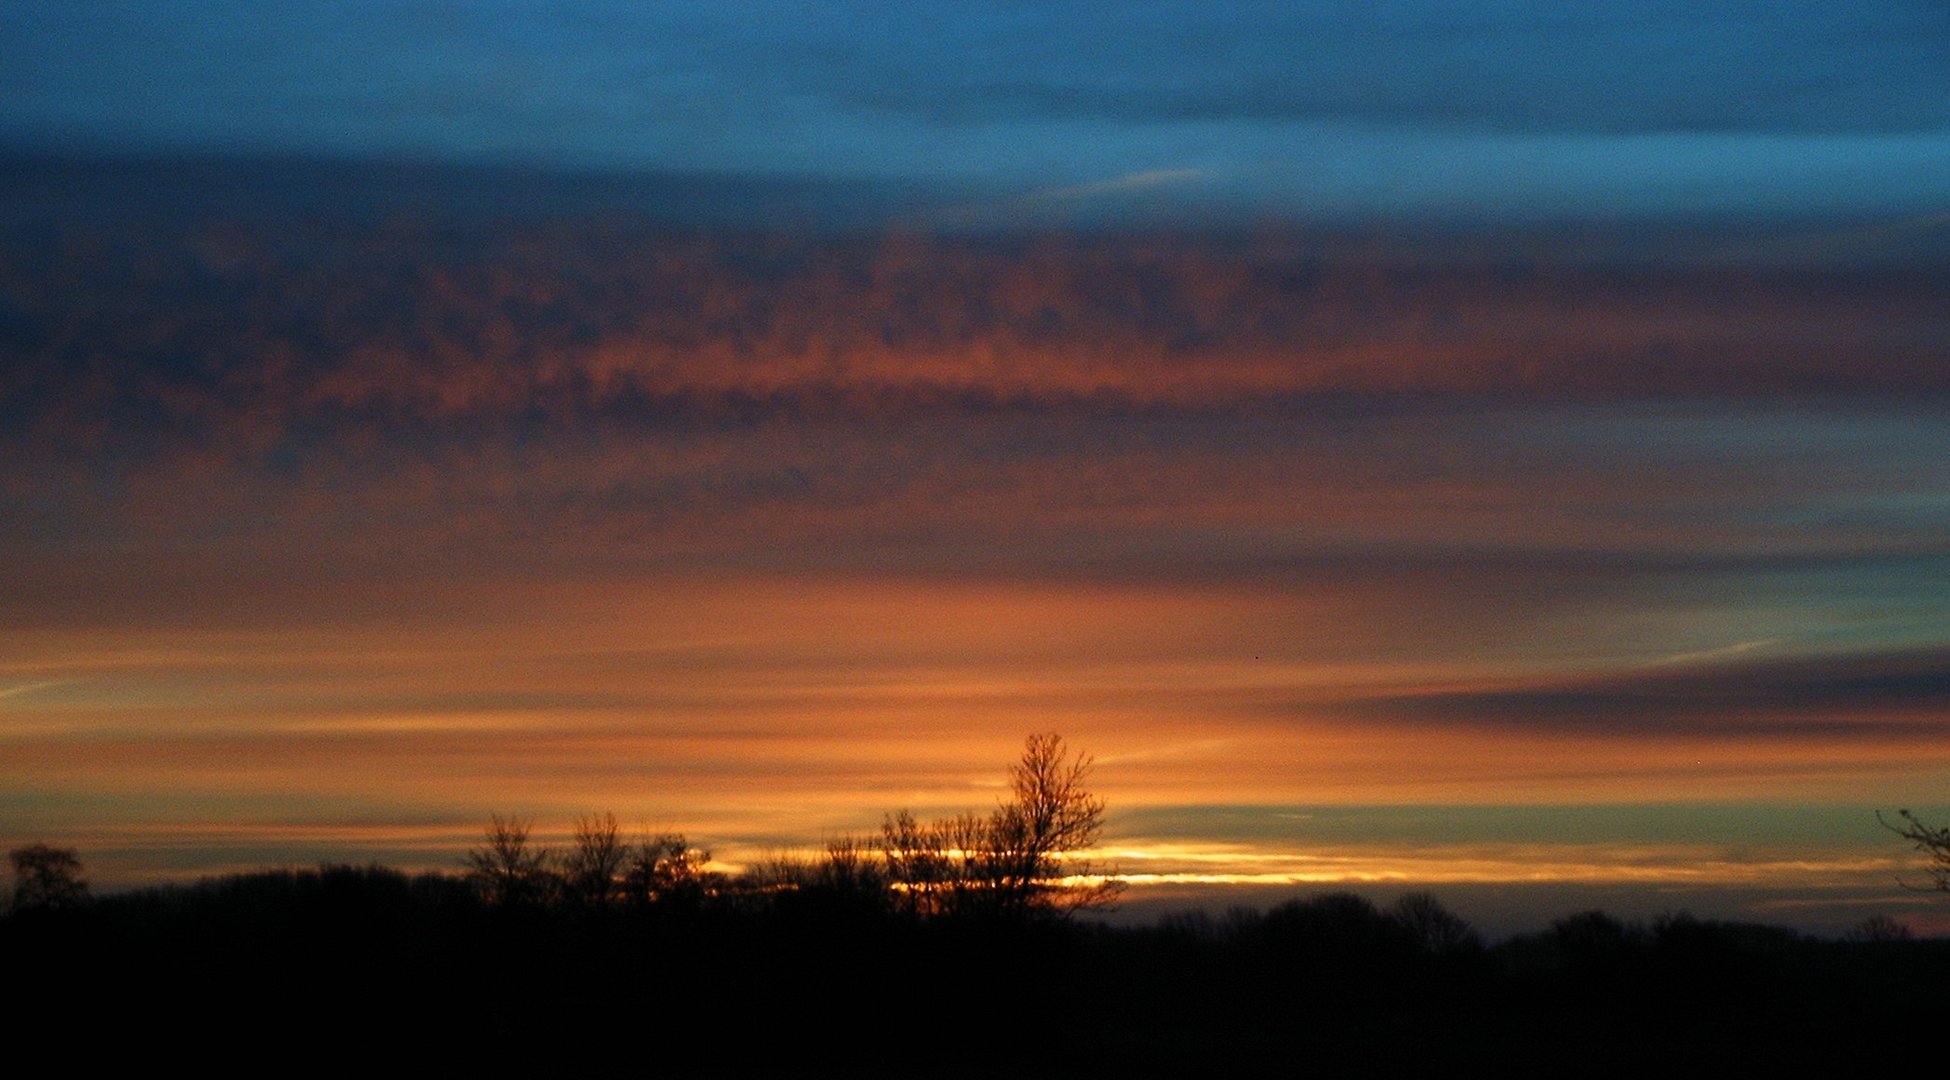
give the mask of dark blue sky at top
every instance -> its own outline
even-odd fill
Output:
[[[1448,214],[1489,219],[1593,215],[1834,215],[1870,219],[1942,213],[1950,167],[1950,8],[1935,0],[1737,2],[1710,0],[1280,3],[761,3],[271,2],[73,3],[0,2],[0,139],[18,151],[322,156],[761,177],[885,179],[955,193],[1024,200],[1016,209],[1296,217]]]

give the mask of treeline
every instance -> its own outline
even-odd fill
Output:
[[[1059,735],[1030,735],[1018,762],[1010,768],[1011,795],[988,814],[966,813],[925,823],[905,810],[887,815],[877,836],[836,838],[816,861],[779,857],[734,878],[710,869],[710,854],[694,847],[680,834],[665,834],[633,843],[623,840],[614,814],[584,815],[576,821],[568,848],[559,851],[531,843],[528,823],[495,814],[481,844],[468,852],[469,878],[492,907],[508,910],[558,908],[578,917],[602,917],[624,909],[640,914],[723,906],[814,909],[869,918],[900,915],[912,919],[1019,922],[1062,917],[1111,902],[1122,887],[1114,876],[1100,872],[1087,857],[1101,833],[1104,803],[1085,788],[1092,760],[1068,750]]]
[[[920,917],[834,880],[787,889],[756,888],[759,877],[603,913],[566,902],[503,904],[462,875],[332,866],[253,873],[104,896],[71,908],[18,912],[0,922],[9,979],[35,990],[16,1016],[53,1023],[81,1008],[131,1034],[243,1029],[333,1052],[385,1044],[446,1062],[541,1068],[565,1075],[615,1071],[645,1054],[710,1049],[756,1066],[826,1074],[1093,1075],[1310,1064],[1369,1070],[1464,1064],[1557,1063],[1587,1072],[1689,1059],[1806,1065],[1844,1048],[1860,1062],[1888,1058],[1938,1022],[1942,989],[1950,984],[1950,940],[1820,940],[1775,927],[1672,916],[1639,925],[1595,911],[1567,916],[1541,932],[1488,944],[1430,894],[1411,894],[1384,908],[1348,892],[1298,898],[1266,910],[1180,914],[1148,926],[1118,928],[1093,920]]]
[[[411,874],[377,865],[266,871],[90,897],[76,852],[37,844],[14,850],[15,897],[0,925],[0,962],[18,994],[15,1031],[72,1030],[79,1017],[116,1036],[87,1050],[143,1065],[163,1046],[218,1052],[244,1038],[369,1072],[376,1064],[548,1075],[679,1074],[735,1063],[771,1075],[1209,1075],[1230,1070],[1372,1075],[1441,1068],[1634,1076],[1688,1067],[1860,1070],[1908,1063],[1920,1034],[1939,1030],[1941,993],[1950,985],[1950,939],[1914,940],[1895,922],[1869,919],[1848,940],[1819,940],[1782,928],[1672,915],[1636,924],[1594,910],[1564,917],[1543,931],[1490,944],[1430,893],[1408,893],[1385,908],[1350,892],[1297,898],[1272,908],[1183,913],[1143,927],[1068,917],[1113,897],[1117,883],[1079,858],[1095,841],[1104,805],[1084,789],[1089,763],[1052,736],[1031,737],[1011,775],[1011,794],[992,811],[925,822],[897,811],[874,836],[836,841],[820,858],[777,860],[730,875],[675,833],[626,843],[610,814],[583,816],[561,850],[535,845],[524,822],[495,817],[462,871]]]

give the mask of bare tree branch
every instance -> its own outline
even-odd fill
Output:
[[[1904,887],[1917,891],[1934,891],[1950,893],[1950,826],[1935,827],[1924,824],[1909,809],[1898,809],[1901,824],[1891,823],[1878,810],[1876,819],[1886,828],[1911,842],[1915,849],[1930,856],[1930,864],[1924,869],[1931,879],[1931,885],[1923,886],[1900,882]]]

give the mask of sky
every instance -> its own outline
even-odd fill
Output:
[[[89,6],[14,0],[0,6],[0,39],[11,43],[0,83],[0,139],[21,147],[100,152],[314,155],[776,178],[900,181],[938,192],[1040,194],[1072,214],[1207,219],[1257,215],[1471,217],[1811,214],[1850,216],[1943,214],[1941,178],[1950,167],[1950,14],[1931,0],[1554,3],[1545,0],[1204,3],[880,3],[404,2],[384,0],[318,5],[213,0]]]
[[[1950,932],[1878,809],[1950,818],[1950,453],[1950,16],[1937,4],[1676,4],[1074,5],[214,4],[64,6],[0,2],[0,841],[72,844],[106,885],[335,859],[454,869],[492,812],[525,816],[546,836],[604,809],[644,832],[680,830],[734,868],[876,828],[884,812],[950,813],[992,804],[1027,733],[1054,730],[1091,755],[1109,812],[1105,855],[1134,881],[1127,910],[1427,887],[1493,930],[1586,908],[1754,919],[1834,932],[1876,913]]]

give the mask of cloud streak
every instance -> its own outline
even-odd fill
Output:
[[[13,252],[1,270],[14,363],[0,380],[0,416],[19,439],[77,440],[96,448],[190,445],[279,459],[321,444],[580,431],[724,430],[833,420],[871,424],[926,417],[1278,416],[1314,401],[1581,401],[1675,396],[1743,399],[1836,393],[1934,395],[1950,390],[1931,273],[1747,271],[1690,266],[1513,268],[1467,257],[1432,265],[1284,236],[1245,244],[1182,238],[998,241],[729,238],[645,229],[530,227],[444,236],[387,226],[321,231],[217,224],[188,230],[157,220],[100,232],[81,226]]]
[[[1854,736],[1909,741],[1942,739],[1950,710],[1950,652],[1931,650],[1861,655],[1821,655],[1746,662],[1722,661],[1676,670],[1664,666],[1629,673],[1482,690],[1463,689],[1381,697],[1353,705],[1358,712],[1447,726],[1463,724],[1537,731],[1588,732],[1630,737],[1659,733],[1709,738]]]

